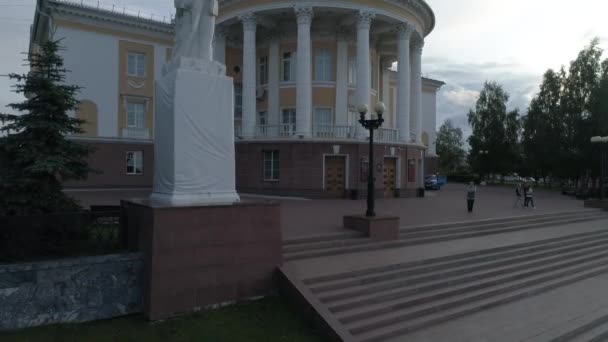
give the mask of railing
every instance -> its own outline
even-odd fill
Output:
[[[377,132],[378,134],[378,141],[393,142],[397,142],[399,139],[399,132],[397,129],[383,128],[379,128]]]
[[[150,137],[149,130],[146,128],[124,128],[122,131],[122,136],[126,138],[139,139],[149,139]]]
[[[295,125],[289,124],[283,124],[281,125],[262,125],[256,126],[256,137],[274,137],[272,138],[281,137],[292,137],[295,133]]]
[[[332,139],[350,139],[355,138],[355,126],[325,125],[315,125],[313,128],[313,137],[317,138]]]

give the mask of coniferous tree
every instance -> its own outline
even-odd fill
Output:
[[[9,107],[23,114],[0,114],[0,120],[5,124],[0,130],[0,186],[0,214],[6,215],[47,213],[76,210],[78,206],[74,200],[64,194],[62,190],[62,182],[72,179],[85,179],[91,170],[86,161],[86,157],[92,152],[89,147],[69,140],[66,136],[82,133],[80,126],[85,122],[69,116],[68,112],[76,111],[79,103],[75,97],[80,87],[64,84],[66,72],[59,52],[59,41],[48,41],[41,46],[39,51],[28,55],[30,70],[27,75],[9,74],[10,78],[17,81],[16,92],[26,96],[26,101],[10,104]]]

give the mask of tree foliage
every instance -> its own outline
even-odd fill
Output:
[[[449,173],[456,172],[463,164],[465,156],[465,152],[463,146],[463,133],[460,127],[455,127],[452,121],[448,119],[441,126],[437,134],[437,152],[440,157],[440,163],[439,168],[442,173]]]
[[[66,139],[66,136],[81,133],[82,120],[70,117],[67,113],[77,110],[78,102],[75,97],[80,87],[65,84],[65,73],[62,57],[58,54],[59,48],[59,41],[50,41],[42,45],[39,52],[29,54],[30,71],[27,75],[11,74],[10,78],[17,81],[16,92],[25,95],[27,99],[23,102],[10,104],[9,107],[23,115],[0,114],[0,119],[5,125],[0,130],[3,134],[0,138],[0,214],[25,214],[46,213],[73,210],[77,208],[76,203],[62,192],[62,182],[72,179],[85,179],[91,170],[85,160],[91,151],[88,147]]]
[[[571,62],[567,71],[564,67],[558,72],[549,69],[545,74],[539,92],[531,101],[527,116],[523,119],[523,146],[526,164],[531,171],[542,177],[551,176],[562,178],[577,178],[586,174],[588,170],[597,170],[593,156],[592,147],[589,141],[590,137],[596,135],[608,135],[608,60],[601,60],[603,51],[598,46],[599,41],[595,39],[577,55],[576,59]]]
[[[517,168],[518,159],[520,155],[519,148],[519,138],[520,124],[518,110],[507,112],[507,103],[510,97],[497,82],[485,82],[477,101],[475,109],[471,109],[468,114],[468,121],[473,131],[468,140],[470,147],[469,162],[474,171],[482,175],[493,174],[505,174],[511,172]]]

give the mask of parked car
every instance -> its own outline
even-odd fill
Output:
[[[447,177],[445,176],[431,175],[425,177],[425,189],[428,190],[438,190],[447,183]]]

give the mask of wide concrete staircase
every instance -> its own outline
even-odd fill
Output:
[[[409,341],[408,335],[455,319],[515,302],[603,274],[608,272],[608,229],[574,233],[570,235],[440,257],[316,277],[301,279],[286,266],[281,269],[280,288],[299,303],[335,340],[372,342],[379,341]],[[404,230],[403,235],[409,237],[402,242],[421,241],[442,241],[476,233],[507,230],[530,229],[534,226],[568,222],[583,222],[586,215],[591,219],[606,218],[605,214],[586,214],[571,213],[538,216],[506,221],[494,220],[490,225],[482,223],[471,225],[479,230],[470,230],[464,225],[447,225],[428,230],[421,227]],[[594,318],[579,329],[557,337],[553,341],[604,341],[608,335],[608,316]]]
[[[484,220],[460,222],[401,228],[399,240],[387,242],[374,242],[358,233],[350,232],[328,236],[296,239],[284,241],[283,246],[284,259],[288,261],[384,249],[461,239],[514,232],[604,219],[608,218],[608,213],[592,209],[573,211]]]

